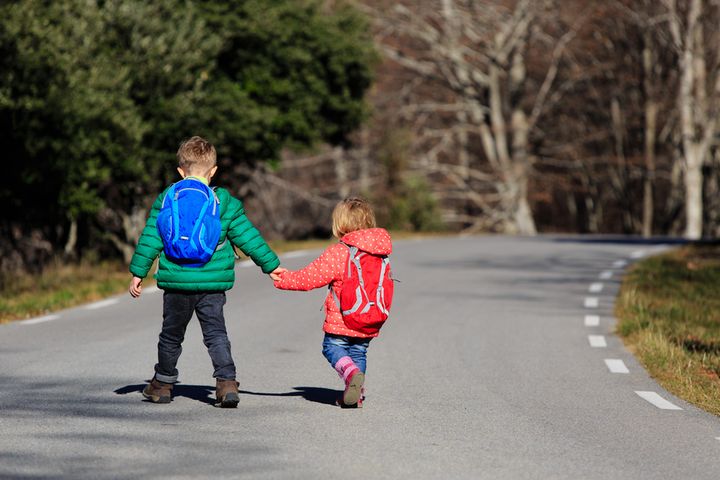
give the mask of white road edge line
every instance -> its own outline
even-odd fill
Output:
[[[248,259],[240,262],[239,263],[239,267],[244,268],[250,267],[254,265],[254,263]]]
[[[682,408],[670,402],[662,397],[658,393],[651,391],[635,391],[636,394],[642,398],[655,406],[660,409],[667,410],[682,410]]]
[[[110,299],[104,300],[90,304],[85,306],[84,309],[88,310],[92,310],[102,308],[113,305],[117,303],[118,303],[119,299],[115,298],[116,299]]]
[[[58,319],[61,316],[57,315],[46,315],[48,316],[44,316],[26,320],[22,321],[19,321],[20,325],[28,325],[42,323]]]
[[[154,293],[160,291],[160,289],[156,286],[158,285],[151,285],[151,286],[144,288],[143,289],[143,293],[149,294]]]
[[[601,293],[604,287],[604,284],[600,282],[595,282],[590,285],[588,291],[591,293]]]
[[[603,348],[607,347],[606,338],[602,335],[588,335],[588,340],[591,347],[596,348]]]
[[[646,253],[645,252],[644,250],[639,250],[632,252],[631,257],[631,258],[635,259],[639,259],[644,257]]]
[[[604,361],[608,368],[611,373],[629,374],[629,371],[627,367],[621,359],[605,359]]]
[[[596,297],[586,297],[584,300],[584,307],[587,308],[598,308],[599,304],[599,299]]]
[[[614,262],[613,263],[613,268],[622,268],[626,266],[627,265],[627,261],[623,260],[618,260]]]
[[[600,273],[599,278],[604,280],[608,280],[611,278],[612,278],[613,273],[611,270],[607,270]]]
[[[599,325],[600,317],[596,315],[585,315],[584,325],[587,327],[595,327]]]

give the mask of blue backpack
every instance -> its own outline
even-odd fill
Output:
[[[157,218],[156,225],[164,246],[164,251],[167,258],[175,263],[188,267],[201,267],[209,261],[217,247],[221,232],[221,228],[219,201],[212,188],[197,180],[188,178],[174,184],[169,188],[163,200],[161,208]]]

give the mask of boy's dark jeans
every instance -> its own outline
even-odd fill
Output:
[[[236,379],[236,369],[231,354],[231,347],[227,334],[223,312],[226,297],[224,292],[217,292],[193,293],[173,291],[165,291],[163,298],[163,324],[158,343],[158,362],[155,366],[155,376],[160,382],[175,383],[178,377],[176,366],[182,350],[182,344],[188,324],[195,312],[200,324],[204,340],[213,364],[215,378],[230,379]]]

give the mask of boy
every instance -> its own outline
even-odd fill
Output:
[[[168,187],[154,202],[129,268],[132,278],[129,289],[131,296],[138,298],[142,291],[141,283],[158,255],[160,256],[156,277],[158,287],[164,290],[163,303],[163,323],[158,345],[158,361],[152,381],[141,393],[153,403],[167,403],[171,401],[173,384],[177,382],[178,374],[176,367],[187,326],[194,311],[198,318],[213,366],[216,380],[216,407],[235,408],[239,401],[236,370],[232,357],[223,314],[225,292],[234,285],[234,252],[231,243],[237,246],[274,280],[279,280],[279,260],[246,216],[241,202],[222,187],[214,190],[218,202],[221,230],[219,240],[209,261],[203,265],[183,265],[170,260],[163,249],[163,243],[156,224]],[[195,136],[181,143],[177,155],[179,164],[178,171],[183,179],[192,179],[207,185],[217,170],[215,147],[201,137]]]

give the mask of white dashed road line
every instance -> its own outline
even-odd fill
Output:
[[[650,391],[635,391],[636,394],[659,409],[670,410],[682,410],[682,408],[661,397],[658,393]],[[603,359],[610,373],[625,374],[630,374],[629,370],[623,360],[619,359]],[[604,335],[588,335],[588,341],[591,347],[596,348],[606,348],[608,344]],[[595,327],[599,325],[600,316],[596,315],[585,315],[584,324],[587,327]],[[599,304],[599,297],[584,297],[584,304],[585,308],[598,308]],[[587,290],[591,293],[599,293],[603,291],[604,285],[600,282],[592,282]],[[609,270],[605,270],[599,274],[599,278],[603,280],[609,280],[613,275],[613,271]],[[613,268],[618,269],[624,268],[629,263],[625,260],[618,260],[612,263]],[[642,249],[634,252],[629,256],[633,259],[639,259],[644,257],[646,253]],[[715,438],[720,441],[720,436]]]
[[[87,310],[92,310],[102,308],[113,305],[117,303],[118,303],[119,299],[115,298],[111,299],[109,299],[93,303],[85,306],[84,308]]]
[[[670,402],[662,397],[658,393],[651,391],[635,391],[635,393],[645,400],[657,407],[657,408],[665,410],[682,410],[682,408]]]
[[[143,293],[150,294],[157,292],[161,290],[156,286],[158,285],[154,285],[147,287],[143,288]]]
[[[605,280],[612,278],[613,272],[609,270],[607,270],[600,273],[599,278]]]
[[[587,308],[598,308],[599,304],[599,299],[596,297],[586,297],[584,300],[584,307]]]
[[[628,374],[629,372],[628,368],[621,359],[605,359],[604,361],[608,368],[611,373],[615,373]]]
[[[58,319],[61,316],[57,315],[46,315],[48,316],[44,316],[26,320],[19,322],[21,326],[22,325],[28,325],[42,323]]]
[[[252,261],[248,260],[244,260],[240,262],[239,263],[239,267],[244,268],[250,267],[254,265],[254,264]]]

